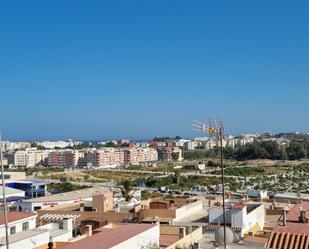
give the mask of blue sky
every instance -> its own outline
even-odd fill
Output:
[[[298,130],[308,132],[309,86],[309,28],[308,1],[240,1],[169,1],[165,0],[147,1],[59,1],[8,1],[0,3],[0,70],[1,98],[0,125],[4,138],[16,140],[51,139],[72,139],[149,138],[159,135],[164,136],[182,135],[190,137],[198,134],[191,131],[192,119],[204,120],[218,116],[224,119],[227,132],[233,134],[256,131],[270,131],[274,132]]]

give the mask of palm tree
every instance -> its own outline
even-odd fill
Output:
[[[119,187],[121,191],[122,195],[125,199],[125,201],[130,201],[132,197],[131,192],[133,189],[133,185],[131,181],[127,179],[126,179],[122,181],[121,180]]]

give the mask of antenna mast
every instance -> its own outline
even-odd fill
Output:
[[[0,132],[0,159],[1,169],[2,187],[3,198],[4,208],[4,219],[5,225],[6,243],[6,249],[9,249],[9,240],[8,227],[7,206],[6,198],[5,187],[4,173],[3,160],[2,145],[1,130]]]
[[[223,202],[222,206],[223,210],[223,215],[224,237],[224,249],[226,249],[226,217],[225,196],[225,186],[224,169],[224,165],[223,161],[224,153],[223,143],[224,135],[224,127],[223,122],[220,118],[209,119],[209,124],[207,125],[198,121],[194,120],[192,125],[194,130],[202,132],[202,133],[207,132],[209,133],[209,138],[206,143],[210,142],[211,138],[215,137],[219,145],[220,149],[220,160],[221,172],[222,194],[222,198]]]

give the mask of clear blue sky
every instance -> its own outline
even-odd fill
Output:
[[[148,138],[158,135],[178,135],[187,136],[200,135],[191,131],[191,119],[206,120],[210,117],[219,116],[224,119],[227,132],[234,134],[245,132],[269,130],[275,132],[296,130],[309,132],[309,26],[309,1],[271,1],[267,0],[253,1],[244,0],[230,1],[183,1],[179,0],[131,1],[23,1],[3,1],[0,5],[0,69],[1,99],[0,126],[5,139],[61,139]]]

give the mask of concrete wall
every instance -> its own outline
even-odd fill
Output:
[[[98,221],[107,220],[110,222],[118,223],[122,222],[125,218],[132,218],[134,214],[128,213],[124,213],[106,212],[104,213],[87,211],[83,212],[77,211],[61,211],[43,210],[38,210],[38,217],[40,217],[45,214],[55,214],[74,215],[80,215],[79,221],[90,220],[96,220]]]
[[[52,242],[66,242],[70,239],[72,238],[72,229],[70,230],[62,230],[64,233],[59,234],[58,236],[52,235],[50,237]],[[38,229],[48,229],[49,231],[56,230],[60,230],[59,224],[57,223],[48,223],[48,224],[38,227]]]
[[[72,237],[72,231],[66,231],[66,232],[57,236],[55,236],[51,237],[51,241],[54,242],[65,242],[69,241]]]
[[[216,224],[218,224],[218,222],[223,223],[223,209],[220,207],[212,207],[211,209],[210,207],[208,211],[209,215],[209,223]],[[232,210],[230,209],[226,209],[226,222],[227,224],[231,224],[231,216]]]
[[[261,229],[263,229],[265,222],[265,210],[263,205],[259,205],[261,206],[258,206],[249,213],[247,213],[247,207],[246,207],[242,209],[233,209],[232,212],[232,218],[231,216],[232,222],[232,228],[235,229],[240,232],[242,236],[246,233],[257,224],[258,224]]]
[[[177,221],[187,216],[189,216],[197,212],[199,212],[203,210],[203,202],[201,201],[198,201],[194,202],[190,203],[192,204],[188,204],[182,207],[176,209],[176,217],[175,221]]]
[[[123,248],[141,249],[153,244],[159,245],[160,231],[159,225],[156,225],[156,226],[141,233],[111,248],[112,249],[125,249]]]
[[[257,222],[261,229],[263,229],[265,221],[265,212],[264,205],[261,205],[257,207],[248,214],[247,215],[244,221],[245,225],[244,229],[245,231],[249,231],[251,226],[252,228]]]
[[[93,208],[94,208],[99,212],[105,212],[112,211],[113,209],[113,192],[109,192],[101,195],[94,196],[93,199],[92,204]]]
[[[10,249],[31,249],[36,248],[43,245],[48,243],[49,241],[49,231],[46,231],[46,232],[39,234],[30,238],[24,239],[10,244]],[[7,247],[4,245],[2,246],[0,246],[0,249],[4,249]]]
[[[26,178],[26,173],[24,172],[4,172],[4,176],[6,179],[13,180],[25,180]]]
[[[231,210],[231,226],[234,230],[235,231],[241,232],[241,234],[243,234],[243,230],[245,226],[245,222],[244,220],[246,216],[247,212],[247,208],[245,207],[241,209],[237,208],[235,208]]]
[[[161,225],[160,226],[160,234],[170,234],[175,235],[175,234],[179,235],[179,228],[181,228],[177,226]]]
[[[187,247],[194,242],[198,240],[202,237],[203,231],[202,232],[202,227],[200,227],[198,228],[189,234],[184,237],[173,244],[167,247],[166,249],[174,249],[178,247]]]
[[[165,209],[144,209],[146,210],[142,210],[141,215],[142,213],[142,219],[148,217],[154,217],[156,216],[164,218],[176,218],[176,211],[175,209],[171,210]]]

